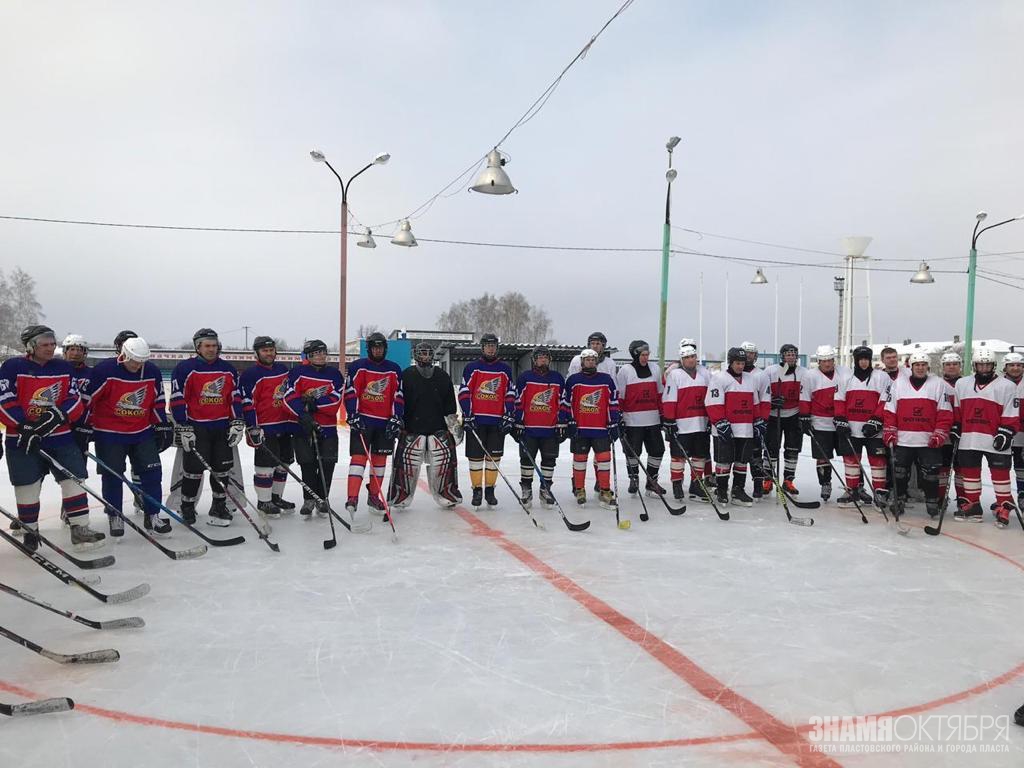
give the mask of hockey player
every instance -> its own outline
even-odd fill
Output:
[[[746,356],[746,363],[744,371],[754,379],[761,402],[770,404],[771,398],[770,380],[766,371],[755,366],[758,358],[758,349],[755,343],[748,341],[743,341],[741,346]],[[755,501],[761,498],[764,493],[764,484],[767,477],[764,467],[765,456],[762,445],[754,444],[752,448],[751,461],[751,475],[753,482],[753,497]]]
[[[86,478],[87,470],[83,454],[75,445],[69,425],[78,420],[83,412],[83,403],[78,393],[73,368],[65,360],[53,359],[57,344],[53,330],[44,325],[30,325],[23,330],[20,337],[26,351],[25,356],[8,358],[0,367],[0,408],[7,431],[6,452],[9,479],[14,488],[19,520],[25,532],[25,545],[34,551],[38,548],[38,523],[41,480],[52,469],[39,452],[41,448],[77,477]],[[88,528],[88,497],[75,482],[62,476],[58,480],[62,496],[62,511],[71,526],[71,544],[77,550],[91,549],[101,545],[105,535]]]
[[[581,351],[581,371],[569,376],[566,382],[560,410],[560,419],[565,424],[573,455],[573,486],[577,504],[586,504],[585,478],[588,454],[593,450],[596,466],[596,474],[599,487],[599,504],[606,509],[617,509],[617,503],[610,485],[610,476],[612,443],[619,438],[619,413],[615,381],[611,375],[598,370],[598,352],[592,348]]]
[[[953,474],[958,503],[964,496],[964,488],[958,460],[953,467],[954,453],[954,441],[959,441],[959,427],[955,422],[949,438],[942,448],[942,463],[939,475],[939,496],[940,500],[947,498],[948,486],[951,473]],[[950,402],[956,414],[958,406],[956,399],[956,384],[962,375],[962,360],[959,354],[952,352],[946,352],[941,358],[942,378],[952,391],[946,390],[954,399]]]
[[[429,488],[436,503],[443,508],[451,508],[463,500],[458,488],[457,475],[456,447],[464,435],[458,417],[453,382],[444,370],[434,365],[434,350],[427,342],[421,342],[414,348],[414,364],[402,372],[405,429],[399,438],[392,464],[392,472],[387,501],[394,508],[408,508],[416,492],[421,465],[426,463]]]
[[[97,457],[118,474],[101,469],[102,495],[108,504],[119,511],[122,507],[124,485],[117,475],[125,473],[126,463],[130,461],[133,476],[139,478],[138,484],[152,500],[143,499],[145,529],[164,535],[171,531],[170,521],[159,515],[159,508],[155,500],[161,498],[162,468],[159,454],[173,443],[173,428],[167,417],[162,374],[155,364],[149,362],[151,351],[145,339],[133,337],[124,341],[119,356],[102,360],[93,371],[91,391],[86,398],[88,405],[85,420],[93,431]],[[111,537],[123,537],[124,527],[122,518],[107,511]]]
[[[283,403],[288,387],[288,368],[277,361],[276,343],[272,337],[263,335],[255,338],[253,348],[256,364],[246,369],[239,378],[246,429],[246,443],[255,449],[253,481],[257,497],[257,508],[266,516],[276,518],[294,511],[295,504],[282,498],[288,475],[286,469],[278,464],[278,460],[289,466],[294,460],[293,437],[299,433],[296,415]]]
[[[305,342],[303,349],[304,362],[290,370],[288,377],[288,387],[285,394],[285,404],[298,419],[302,434],[294,437],[293,444],[295,457],[300,466],[303,483],[322,498],[324,503],[318,506],[309,490],[303,489],[304,502],[299,512],[302,516],[311,516],[315,508],[319,515],[326,516],[329,512],[326,506],[332,484],[333,472],[338,459],[338,412],[342,402],[343,381],[340,371],[335,367],[327,365],[327,345],[320,339],[312,339]]]
[[[481,358],[468,364],[463,370],[462,382],[459,392],[459,402],[462,410],[464,430],[470,434],[466,438],[465,454],[468,461],[473,492],[471,504],[477,508],[485,498],[490,507],[498,504],[494,491],[498,474],[497,463],[503,454],[505,435],[511,432],[514,422],[513,415],[516,393],[511,369],[508,364],[498,359],[498,337],[491,332],[481,335]]]
[[[954,519],[982,522],[983,514],[980,503],[982,458],[986,458],[996,498],[996,522],[999,527],[1005,528],[1009,520],[1009,514],[1014,508],[1010,479],[1011,455],[1010,449],[1014,437],[1020,428],[1019,404],[1016,400],[1016,388],[1010,380],[996,376],[994,354],[989,347],[982,347],[974,353],[972,361],[975,376],[961,378],[956,384],[956,407],[954,413],[954,422],[959,428],[958,462],[963,476],[964,499],[957,507]]]
[[[765,419],[769,413],[770,402],[761,402],[758,386],[753,377],[744,371],[747,361],[746,354],[742,348],[734,347],[728,350],[726,369],[712,376],[705,399],[707,414],[715,430],[714,453],[716,476],[716,495],[718,502],[724,505],[730,503],[729,476],[731,469],[733,476],[731,501],[735,505],[751,507],[753,500],[745,491],[747,469],[755,444],[759,445],[763,442],[767,427]]]
[[[662,404],[662,425],[669,443],[671,459],[670,471],[674,498],[684,499],[683,485],[685,468],[684,450],[691,461],[689,495],[696,500],[706,502],[710,501],[704,489],[705,462],[710,455],[709,421],[705,402],[710,376],[706,368],[698,364],[696,348],[691,345],[682,345],[679,350],[680,363],[667,374]]]
[[[815,460],[822,501],[827,502],[832,495],[830,461],[836,451],[835,397],[842,376],[836,369],[835,363],[836,351],[830,344],[817,347],[818,369],[808,371],[801,391],[800,412],[801,430],[812,439],[812,455]]]
[[[941,465],[941,448],[949,434],[954,414],[945,389],[948,385],[939,378],[929,373],[929,358],[925,352],[915,352],[910,356],[911,376],[897,376],[890,387],[883,416],[883,442],[893,451],[897,499],[905,499],[910,475],[910,468],[916,459],[922,468],[922,483],[928,514],[934,517],[938,514],[938,472]]]
[[[875,502],[879,507],[884,507],[888,501],[886,473],[887,455],[881,439],[885,401],[891,382],[885,374],[872,366],[873,350],[866,346],[859,346],[853,350],[854,369],[850,375],[841,378],[835,395],[834,418],[836,449],[839,455],[843,457],[845,482],[848,489],[837,501],[839,507],[848,508],[854,504],[854,494],[859,501],[867,503]],[[874,498],[868,495],[861,483],[862,476],[861,455],[867,453],[872,485],[875,491]]]
[[[606,373],[614,378],[616,374],[616,366],[614,361],[606,350],[607,344],[607,338],[603,332],[595,331],[588,338],[587,342],[588,348],[594,350],[598,356],[598,371]],[[570,376],[582,370],[581,354],[577,354],[571,359],[568,370],[568,375]]]
[[[520,375],[516,383],[516,398],[514,415],[515,425],[512,433],[519,446],[521,478],[521,500],[527,508],[532,502],[533,493],[534,463],[538,454],[541,474],[539,496],[543,506],[556,503],[550,489],[564,429],[558,418],[565,380],[561,373],[550,368],[551,354],[547,347],[541,346],[534,349],[531,357],[532,367]]]
[[[647,458],[645,492],[652,497],[664,495],[665,489],[656,481],[665,450],[661,427],[661,401],[664,388],[659,366],[650,360],[650,348],[646,341],[634,340],[628,346],[631,362],[621,367],[616,374],[616,387],[622,421],[620,425],[623,441],[628,443],[631,450],[626,452],[627,473],[629,478],[628,493],[634,495],[639,492],[639,462],[642,451],[646,450]]]
[[[768,366],[765,370],[771,389],[771,409],[766,441],[770,458],[773,463],[774,477],[780,477],[779,456],[780,446],[783,450],[784,462],[782,473],[784,490],[793,496],[798,493],[794,483],[798,459],[803,443],[803,434],[800,423],[800,393],[808,370],[799,364],[799,352],[797,346],[788,343],[781,346],[779,355],[781,362]],[[763,493],[771,493],[771,479],[765,478],[763,485]]]
[[[1004,376],[1016,386],[1017,397],[1021,402],[1021,429],[1015,436],[1011,447],[1015,474],[1018,509],[1024,509],[1024,355],[1013,350],[1003,357]]]
[[[184,453],[182,464],[183,472],[180,509],[183,519],[191,525],[196,521],[196,505],[205,467],[199,456],[211,467],[213,499],[209,513],[209,524],[222,527],[231,524],[232,516],[227,508],[225,486],[233,466],[232,448],[242,440],[245,434],[241,395],[238,388],[238,374],[235,367],[220,357],[221,344],[215,330],[201,327],[192,337],[196,355],[177,364],[172,374],[170,409],[175,426],[175,437]]]
[[[344,403],[350,430],[350,461],[348,479],[346,510],[354,516],[358,501],[359,490],[368,459],[374,480],[367,484],[368,506],[381,512],[386,509],[383,498],[383,488],[387,457],[393,453],[395,441],[403,429],[404,401],[401,382],[402,370],[395,362],[386,359],[387,341],[383,334],[374,331],[366,339],[367,357],[358,360],[349,366],[344,393]],[[371,455],[366,457],[367,447]]]
[[[84,399],[88,397],[91,378],[94,368],[86,363],[88,352],[88,344],[84,336],[77,334],[67,334],[62,343],[62,353],[64,360],[70,364],[73,370],[79,395]],[[92,431],[85,421],[84,416],[72,425],[72,432],[79,449],[85,452],[92,437]]]
[[[884,372],[893,383],[898,377],[908,377],[912,374],[909,367],[900,365],[899,354],[895,348],[887,346],[881,350],[880,357]]]

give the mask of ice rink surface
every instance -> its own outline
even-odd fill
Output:
[[[1008,530],[945,520],[942,537],[925,537],[923,503],[907,511],[912,533],[903,538],[874,511],[864,526],[855,510],[792,511],[817,519],[813,528],[790,525],[774,499],[730,510],[732,521],[720,522],[709,505],[692,503],[683,517],[671,517],[656,499],[647,499],[651,520],[640,523],[638,499],[622,501],[632,530],[617,530],[612,511],[570,503],[568,446],[563,446],[554,491],[571,519],[594,521],[588,532],[568,532],[554,510],[532,510],[547,530],[536,530],[499,479],[497,509],[471,509],[464,460],[460,458],[465,506],[444,512],[421,490],[408,510],[397,513],[398,542],[379,520],[365,536],[338,530],[339,546],[325,552],[328,522],[291,515],[272,522],[281,553],[272,553],[239,516],[227,530],[199,524],[211,538],[243,534],[246,545],[214,549],[195,561],[172,562],[133,532],[98,551],[118,558],[95,588],[111,593],[148,581],[151,594],[123,605],[106,605],[55,579],[0,541],[0,580],[48,602],[96,620],[141,615],[147,626],[135,630],[96,631],[0,593],[0,624],[59,653],[116,647],[122,660],[102,666],[61,666],[0,638],[0,700],[11,703],[42,696],[71,696],[76,712],[0,721],[0,766],[92,767],[415,766],[1021,766],[1024,762],[1024,729],[1009,724],[995,753],[825,753],[817,751],[809,719],[828,715],[1006,716],[1024,701],[1023,534],[1015,519]],[[42,529],[63,546],[57,487],[51,480],[44,485]],[[809,501],[818,495],[811,458],[802,456],[798,484]],[[166,546],[185,549],[200,541],[177,525]],[[342,507],[347,456],[336,469],[332,501]],[[0,471],[0,505],[15,510],[5,465]],[[518,489],[518,458],[509,450],[502,467]],[[248,494],[252,499],[251,451],[243,448]],[[76,575],[84,573],[44,547],[43,553]],[[107,529],[98,504],[92,504],[94,528]],[[302,491],[289,479],[286,497],[300,501]],[[619,453],[620,490],[625,491],[625,462]],[[165,486],[173,455],[165,452]]]

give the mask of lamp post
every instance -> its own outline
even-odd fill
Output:
[[[658,358],[663,371],[665,366],[665,347],[667,316],[670,234],[670,215],[671,185],[677,175],[677,171],[672,168],[672,154],[674,149],[681,141],[680,137],[672,136],[666,144],[668,155],[668,169],[665,176],[667,182],[664,226],[663,231],[661,277],[661,290],[658,353]]]
[[[969,258],[968,275],[967,302],[964,342],[963,366],[965,371],[971,371],[973,337],[974,305],[976,278],[977,241],[981,234],[989,230],[1017,220],[1024,219],[1024,215],[1013,217],[979,229],[980,225],[987,217],[987,212],[983,211],[976,214],[976,222],[973,233]]]
[[[839,297],[839,310],[837,340],[837,349],[841,349],[844,338],[844,302],[845,278],[837,276],[834,279],[834,289],[837,293]]]
[[[329,162],[324,154],[317,150],[311,150],[310,155],[315,162],[322,162],[327,166],[337,179],[341,188],[342,197],[341,204],[341,222],[339,304],[339,369],[344,376],[345,370],[347,291],[347,222],[348,210],[347,195],[350,184],[360,175],[374,165],[382,165],[388,162],[391,156],[387,153],[380,153],[369,163],[351,177],[346,183]]]

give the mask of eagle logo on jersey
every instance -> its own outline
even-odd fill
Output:
[[[141,416],[144,412],[143,405],[145,401],[147,391],[147,387],[141,387],[133,391],[125,393],[120,397],[114,407],[114,411],[117,416],[128,417],[134,417]]]
[[[478,388],[475,395],[477,399],[486,400],[497,400],[500,387],[503,380],[501,376],[495,376],[483,381]]]
[[[389,378],[378,378],[369,382],[361,394],[360,399],[364,401],[381,402],[385,401],[385,395],[389,382]]]
[[[554,398],[554,389],[548,388],[539,392],[532,397],[530,403],[529,410],[533,412],[551,412]]]
[[[282,380],[275,388],[272,395],[272,403],[273,407],[278,408],[282,407],[282,403],[284,399],[287,388],[287,380]]]
[[[45,409],[56,407],[58,398],[61,396],[62,387],[60,381],[55,383],[38,389],[30,396],[28,411],[28,416],[39,416]]]
[[[199,403],[205,405],[215,405],[223,403],[223,394],[226,381],[226,376],[220,376],[215,379],[210,380],[204,383],[199,395]]]
[[[579,402],[579,409],[580,413],[595,414],[599,412],[599,408],[601,401],[602,391],[598,390],[582,396]]]
[[[325,384],[320,386],[308,388],[303,393],[302,398],[317,399],[326,395],[330,386]]]

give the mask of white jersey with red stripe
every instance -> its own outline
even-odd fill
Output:
[[[1020,427],[1020,407],[1013,382],[1004,378],[995,378],[985,384],[979,384],[974,376],[962,377],[955,385],[955,422],[961,426],[960,449],[1007,455],[1011,450],[997,451],[993,446],[993,439],[1000,428],[1005,427],[1017,432]]]
[[[680,434],[701,433],[707,431],[708,419],[705,400],[711,377],[706,367],[698,366],[691,375],[682,366],[671,369],[667,374],[662,404],[662,414],[665,419],[673,419]]]
[[[842,371],[838,368],[833,370],[831,374],[824,373],[819,369],[808,370],[801,392],[801,400],[800,411],[801,415],[811,415],[813,429],[821,431],[835,431],[833,419],[836,413],[835,400],[842,378]]]
[[[1024,377],[1019,382],[1015,382],[1008,377],[1003,376],[1015,386],[1016,390],[1016,396],[1020,404],[1019,412],[1020,418],[1020,422],[1018,426],[1018,430],[1012,442],[1012,447],[1024,447]]]
[[[892,382],[881,370],[872,369],[864,382],[852,373],[841,379],[835,397],[835,416],[843,416],[848,420],[852,437],[863,438],[863,426],[870,418],[876,418],[881,422],[887,394]]]
[[[931,374],[917,387],[912,377],[899,376],[891,385],[884,412],[884,423],[887,428],[897,427],[897,445],[907,447],[926,447],[933,432],[939,429],[948,433],[953,421],[953,406],[949,392],[952,388],[942,379]]]
[[[762,403],[755,378],[746,372],[735,375],[728,371],[721,371],[712,376],[705,399],[708,416],[713,424],[725,418],[732,426],[733,436],[740,438],[753,438],[753,423],[755,419],[767,417],[770,403]]]
[[[647,377],[641,378],[633,363],[628,363],[620,367],[615,376],[620,412],[626,425],[632,427],[658,426],[661,420],[660,410],[663,388],[660,369],[657,364],[650,362],[648,366],[650,373]]]
[[[772,396],[781,396],[784,400],[782,410],[774,409],[770,412],[772,416],[790,417],[799,413],[800,392],[804,381],[808,372],[806,368],[798,365],[790,366],[783,364],[773,364],[765,368],[765,373],[769,379]]]

